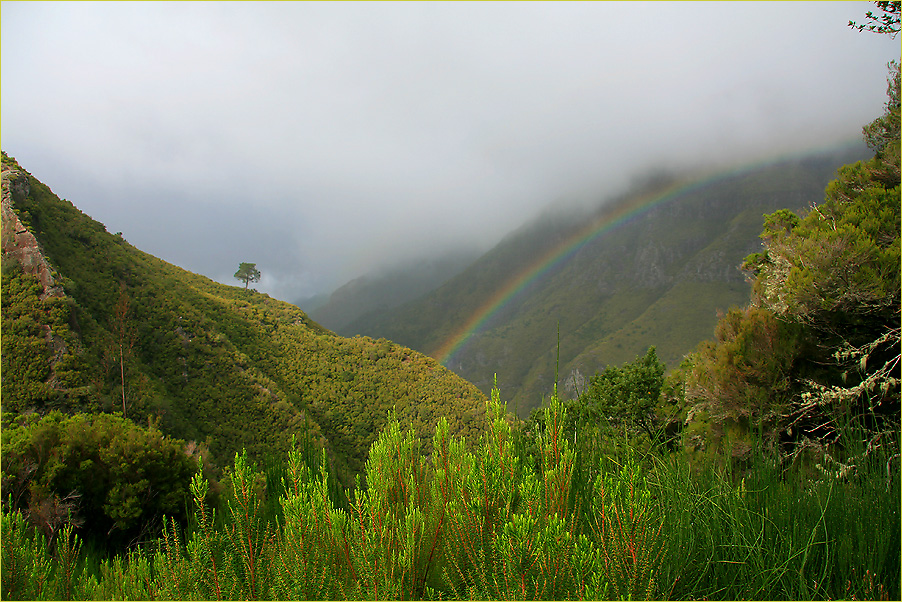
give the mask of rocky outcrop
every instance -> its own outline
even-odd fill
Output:
[[[62,287],[56,284],[53,277],[53,271],[36,238],[21,221],[14,210],[15,200],[27,198],[29,191],[28,175],[4,162],[2,169],[2,227],[2,243],[3,261],[16,261],[26,273],[36,275],[43,287],[42,299],[65,296]]]

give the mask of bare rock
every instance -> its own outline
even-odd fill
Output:
[[[51,268],[36,238],[20,220],[14,209],[16,199],[25,199],[29,192],[28,175],[3,164],[2,175],[2,208],[2,249],[5,260],[11,259],[18,262],[26,273],[34,275],[38,278],[44,289],[41,298],[56,297],[64,297],[63,288],[55,284]]]

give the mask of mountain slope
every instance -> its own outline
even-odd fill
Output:
[[[436,288],[459,272],[478,257],[478,253],[457,252],[429,261],[422,261],[394,268],[380,274],[363,276],[351,281],[334,291],[325,302],[308,311],[309,315],[319,323],[330,329],[341,333],[345,327],[367,313],[390,309],[417,298]],[[295,303],[303,308],[303,302]]]
[[[557,359],[557,330],[560,325],[560,382],[564,387],[606,367],[634,359],[651,345],[657,345],[659,358],[674,367],[698,342],[711,337],[718,311],[747,301],[749,289],[738,266],[746,255],[758,250],[763,214],[785,207],[801,209],[823,198],[823,190],[839,166],[865,155],[863,147],[777,163],[691,184],[661,180],[586,215],[548,214],[513,233],[459,275],[431,293],[396,309],[368,314],[343,330],[386,337],[438,357],[456,372],[486,391],[497,373],[502,395],[523,416],[552,391]],[[465,331],[471,334],[455,353],[445,357]],[[586,224],[599,224],[596,235],[585,237]],[[518,281],[524,282],[516,294],[504,295]],[[615,222],[618,211],[628,217]]]
[[[485,397],[481,392],[428,357],[385,340],[339,337],[315,323],[296,307],[251,290],[222,285],[141,252],[62,199],[4,155],[2,399],[5,420],[18,413],[55,409],[95,412],[121,411],[136,422],[155,420],[166,433],[204,445],[221,465],[243,447],[258,458],[287,449],[291,434],[307,431],[329,450],[331,459],[346,477],[361,470],[368,449],[392,411],[423,438],[431,437],[438,416],[447,417],[454,431],[475,437],[485,426]]]

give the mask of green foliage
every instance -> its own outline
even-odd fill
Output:
[[[899,572],[899,535],[870,526],[876,524],[895,524],[898,520],[898,480],[887,474],[886,463],[897,450],[891,443],[868,458],[861,472],[841,478],[825,473],[812,474],[799,464],[790,469],[780,464],[773,453],[756,447],[746,468],[740,472],[704,464],[693,469],[672,459],[655,474],[660,502],[668,508],[668,551],[661,579],[674,584],[673,598],[699,597],[745,599],[892,599]],[[867,432],[859,427],[845,429],[843,436],[858,440]],[[869,584],[864,578],[879,571],[884,576]]]
[[[735,458],[745,458],[751,448],[749,429],[761,432],[771,445],[781,444],[783,451],[794,455],[813,441],[818,445],[840,443],[829,451],[836,461],[846,444],[839,439],[839,425],[850,418],[866,420],[874,442],[898,427],[900,384],[900,254],[899,128],[899,66],[892,63],[885,115],[865,128],[866,138],[877,154],[871,160],[843,166],[825,190],[824,200],[801,217],[786,209],[764,216],[763,251],[748,257],[743,267],[752,273],[753,291],[750,308],[730,311],[719,320],[714,341],[701,344],[671,385],[685,413],[684,443],[699,450],[710,443],[727,442]]]
[[[77,333],[73,332],[74,308],[70,300],[53,297],[42,299],[42,286],[34,276],[24,274],[21,269],[14,267],[5,271],[2,280],[2,371],[4,375],[2,386],[3,411],[8,412],[22,412],[28,410],[42,410],[58,407],[71,407],[90,410],[96,407],[96,402],[90,392],[89,385],[93,369],[91,362],[80,349]]]
[[[861,31],[865,31],[882,34],[887,34],[895,37],[898,33],[900,29],[900,12],[902,12],[902,4],[897,0],[880,0],[875,3],[883,14],[875,16],[871,10],[866,13],[867,22],[859,24],[850,20],[848,26]]]
[[[844,166],[826,189],[824,202],[817,205],[802,219],[785,210],[766,216],[764,233],[765,251],[747,259],[745,267],[753,272],[755,298],[761,304],[784,318],[808,324],[822,330],[840,330],[840,336],[846,336],[850,329],[860,329],[862,321],[877,322],[877,331],[897,317],[900,298],[900,212],[899,149],[900,79],[898,63],[891,63],[885,114],[864,128],[865,138],[876,153],[872,160]]]
[[[285,480],[285,493],[280,500],[284,515],[284,536],[279,550],[273,588],[277,596],[283,599],[336,599],[340,594],[341,586],[348,579],[349,545],[344,536],[348,521],[347,515],[331,504],[328,477],[325,468],[325,456],[319,464],[306,462],[299,450],[292,450],[288,456],[288,468]]]
[[[441,421],[427,455],[412,430],[404,431],[396,419],[388,424],[370,451],[365,481],[347,507],[333,503],[326,457],[296,443],[288,454],[280,494],[265,486],[266,476],[240,453],[228,472],[227,510],[221,519],[208,503],[209,483],[199,471],[191,481],[194,511],[193,528],[185,532],[168,519],[156,543],[92,563],[71,529],[62,534],[55,547],[28,525],[20,511],[4,509],[2,520],[2,593],[5,599],[696,599],[895,599],[899,594],[899,480],[885,470],[898,448],[898,437],[872,449],[859,426],[849,425],[843,436],[860,442],[855,469],[838,476],[827,470],[813,473],[804,464],[785,468],[759,448],[742,474],[709,464],[690,466],[684,456],[656,448],[644,456],[628,453],[619,458],[601,458],[592,471],[582,470],[562,428],[567,422],[565,407],[554,397],[545,409],[534,447],[541,453],[537,464],[524,459],[520,427],[500,402],[494,392],[492,429],[474,452]],[[282,518],[265,515],[266,498],[277,494]],[[589,492],[580,500],[575,491]]]
[[[207,506],[208,484],[199,471],[191,480],[191,491],[194,498],[197,528],[187,539],[183,547],[181,534],[175,522],[169,521],[165,524],[160,549],[155,558],[156,570],[162,571],[164,577],[160,586],[159,596],[166,599],[267,599],[273,597],[270,588],[270,571],[276,553],[275,542],[276,530],[264,517],[262,511],[265,496],[263,475],[249,463],[246,453],[236,454],[233,466],[228,473],[230,492],[227,499],[228,518],[221,530],[215,528],[215,512]]]
[[[52,599],[50,580],[52,561],[46,541],[42,534],[30,530],[27,522],[21,512],[8,510],[5,506],[2,515],[2,528],[0,528],[0,540],[2,547],[2,585],[0,593],[5,600],[18,599],[23,600]]]
[[[578,419],[591,421],[610,427],[606,431],[626,429],[644,431],[651,440],[655,437],[655,412],[663,385],[665,366],[659,361],[654,347],[650,347],[645,355],[619,367],[610,366],[592,378],[587,391],[580,397],[580,405],[585,409]]]
[[[253,282],[257,282],[261,279],[261,274],[257,268],[255,263],[246,263],[242,262],[234,275],[236,279],[243,281],[245,285],[245,289],[247,289],[249,283]]]
[[[115,549],[117,545],[156,532],[163,514],[184,520],[188,478],[194,469],[194,463],[184,452],[184,442],[170,439],[154,428],[146,429],[113,415],[78,415],[67,417],[57,411],[39,419],[34,415],[3,426],[2,482],[8,510],[16,509],[27,513],[29,520],[52,542],[59,531],[73,524],[80,525],[84,534]]]
[[[598,473],[600,462],[606,458],[615,458],[624,463],[634,454],[663,443],[666,438],[665,427],[668,415],[662,411],[661,394],[665,381],[664,377],[665,365],[658,360],[655,348],[651,347],[642,355],[620,366],[609,366],[601,373],[596,373],[579,397],[560,402],[565,417],[561,427],[560,436],[572,442],[574,469],[579,476],[573,476],[574,482],[584,485],[591,482]],[[546,425],[554,422],[548,414],[550,407],[535,409],[522,428],[527,453],[542,458],[538,443],[549,435],[545,431]],[[592,492],[579,486],[571,494],[571,503],[579,505],[591,498]]]
[[[794,379],[798,372],[796,368],[804,351],[801,328],[781,321],[765,310],[752,307],[745,309],[733,308],[722,316],[715,332],[715,340],[701,344],[692,359],[690,375],[691,397],[701,404],[696,409],[705,409],[716,422],[730,422],[773,432],[779,417],[786,409],[790,398],[797,390]]]
[[[589,522],[595,541],[599,542],[601,558],[613,595],[619,599],[653,599],[659,597],[660,585],[657,581],[665,548],[665,541],[662,535],[664,524],[661,505],[653,503],[653,490],[645,475],[645,468],[631,456],[618,470],[604,471],[595,482]]]
[[[899,303],[899,223],[900,215],[899,188],[888,189],[874,184],[866,164],[858,163],[841,168],[838,178],[827,187],[825,203],[815,207],[804,219],[784,220],[782,216],[768,215],[765,225],[766,252],[750,258],[746,265],[756,273],[755,290],[762,303],[779,315],[823,328],[848,323],[852,313],[868,316],[890,315]]]
[[[893,175],[898,179],[899,175],[900,107],[902,105],[900,94],[900,65],[896,60],[887,64],[890,72],[887,81],[887,98],[884,115],[878,118],[863,128],[863,136],[869,147],[875,151],[877,159],[887,167],[878,171],[879,179],[890,182],[886,177]],[[899,3],[895,4],[898,12]]]
[[[347,486],[364,467],[368,451],[393,410],[404,425],[414,427],[421,443],[430,441],[438,417],[447,416],[452,432],[475,442],[485,430],[484,394],[427,357],[385,340],[339,338],[310,320],[300,309],[256,292],[218,284],[141,252],[52,193],[48,188],[19,168],[21,185],[10,190],[15,212],[26,220],[65,287],[65,297],[43,299],[36,280],[5,260],[3,283],[3,410],[9,412],[61,410],[70,413],[121,410],[138,423],[152,417],[163,432],[187,441],[195,449],[204,448],[205,459],[215,467],[227,466],[236,452],[247,449],[249,459],[260,461],[270,455],[287,453],[291,436],[309,431],[314,445],[326,448],[336,473]],[[4,168],[14,166],[12,159],[4,158]]]
[[[21,273],[3,277],[3,289],[2,294],[4,335],[2,339],[2,369],[4,374],[2,395],[5,407],[23,410],[30,405],[44,403],[52,398],[52,392],[46,383],[50,374],[50,350],[44,338],[40,322],[35,319],[42,308],[38,301],[42,287],[36,279],[24,277]],[[23,387],[10,386],[17,380],[28,385]]]

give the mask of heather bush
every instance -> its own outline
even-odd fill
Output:
[[[193,515],[187,525],[167,518],[157,540],[108,558],[91,558],[71,524],[62,529],[53,544],[17,510],[4,509],[2,593],[5,598],[238,599],[777,599],[896,598],[899,594],[899,480],[889,471],[898,448],[898,437],[874,448],[862,427],[850,423],[843,436],[862,442],[853,467],[844,472],[831,470],[826,452],[813,466],[787,465],[761,446],[740,472],[729,463],[691,464],[683,454],[662,449],[600,457],[592,467],[578,464],[578,453],[565,433],[566,408],[554,395],[546,407],[534,441],[527,446],[522,426],[507,411],[493,390],[491,430],[474,450],[440,421],[430,449],[424,449],[415,433],[392,419],[372,447],[365,472],[345,499],[336,496],[325,452],[295,441],[279,471],[271,465],[261,468],[239,453],[227,473],[219,507],[209,501],[210,484],[199,470],[190,482]],[[281,473],[278,487],[271,475]]]

